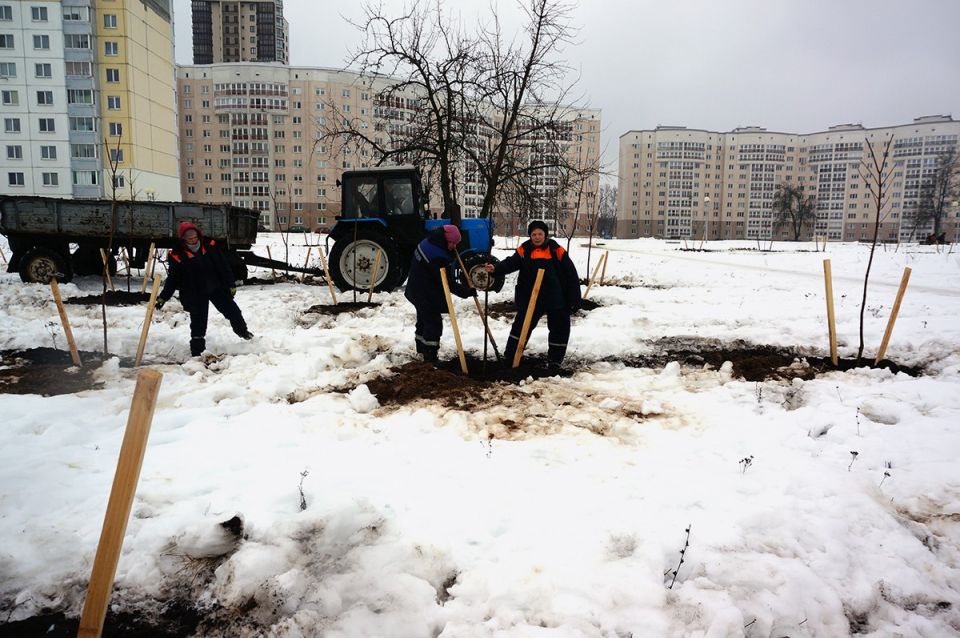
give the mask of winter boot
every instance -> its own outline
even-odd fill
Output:
[[[205,337],[193,337],[190,341],[191,356],[198,356],[202,354],[205,349]]]
[[[427,348],[422,352],[423,360],[424,362],[437,364],[438,360],[438,349],[431,348]]]

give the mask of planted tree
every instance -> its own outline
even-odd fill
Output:
[[[804,195],[803,186],[786,183],[782,183],[777,186],[772,205],[775,227],[780,228],[787,225],[792,232],[794,241],[799,241],[804,228],[812,225],[816,217],[816,199],[811,195]]]

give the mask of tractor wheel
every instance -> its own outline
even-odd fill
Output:
[[[496,277],[485,270],[483,266],[487,263],[495,263],[499,260],[495,257],[486,253],[473,253],[463,258],[464,265],[475,288],[481,291],[487,290],[491,292],[498,292],[503,288],[505,280],[503,276]]]
[[[385,292],[393,290],[399,283],[401,271],[399,251],[395,243],[382,233],[372,229],[357,229],[356,239],[350,235],[339,238],[331,250],[329,262],[332,278],[339,289],[344,292],[355,288],[368,291],[371,281],[375,282],[375,290]],[[376,272],[373,272],[378,250],[380,257]]]
[[[26,253],[20,261],[19,275],[22,281],[29,283],[41,283],[46,284],[55,278],[61,283],[66,283],[72,280],[73,274],[69,258],[55,250],[44,247],[35,247]]]

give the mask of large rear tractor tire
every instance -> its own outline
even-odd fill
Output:
[[[55,277],[59,283],[66,283],[72,281],[73,273],[69,258],[53,249],[45,247],[36,247],[29,250],[20,261],[19,272],[22,281],[28,283],[40,283],[47,284]]]
[[[400,283],[401,271],[399,251],[395,243],[384,234],[376,230],[359,228],[355,237],[351,234],[337,240],[330,253],[329,265],[334,283],[343,292],[355,289],[368,290],[372,280],[375,284],[375,291],[384,292],[392,291]],[[379,264],[376,258],[378,250],[380,251]],[[377,268],[374,274],[374,267],[376,262]]]

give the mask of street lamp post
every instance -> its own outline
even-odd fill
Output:
[[[708,195],[704,197],[703,201],[704,205],[703,207],[704,213],[704,230],[700,248],[702,249],[704,244],[707,239],[709,227],[709,207],[711,200]]]

